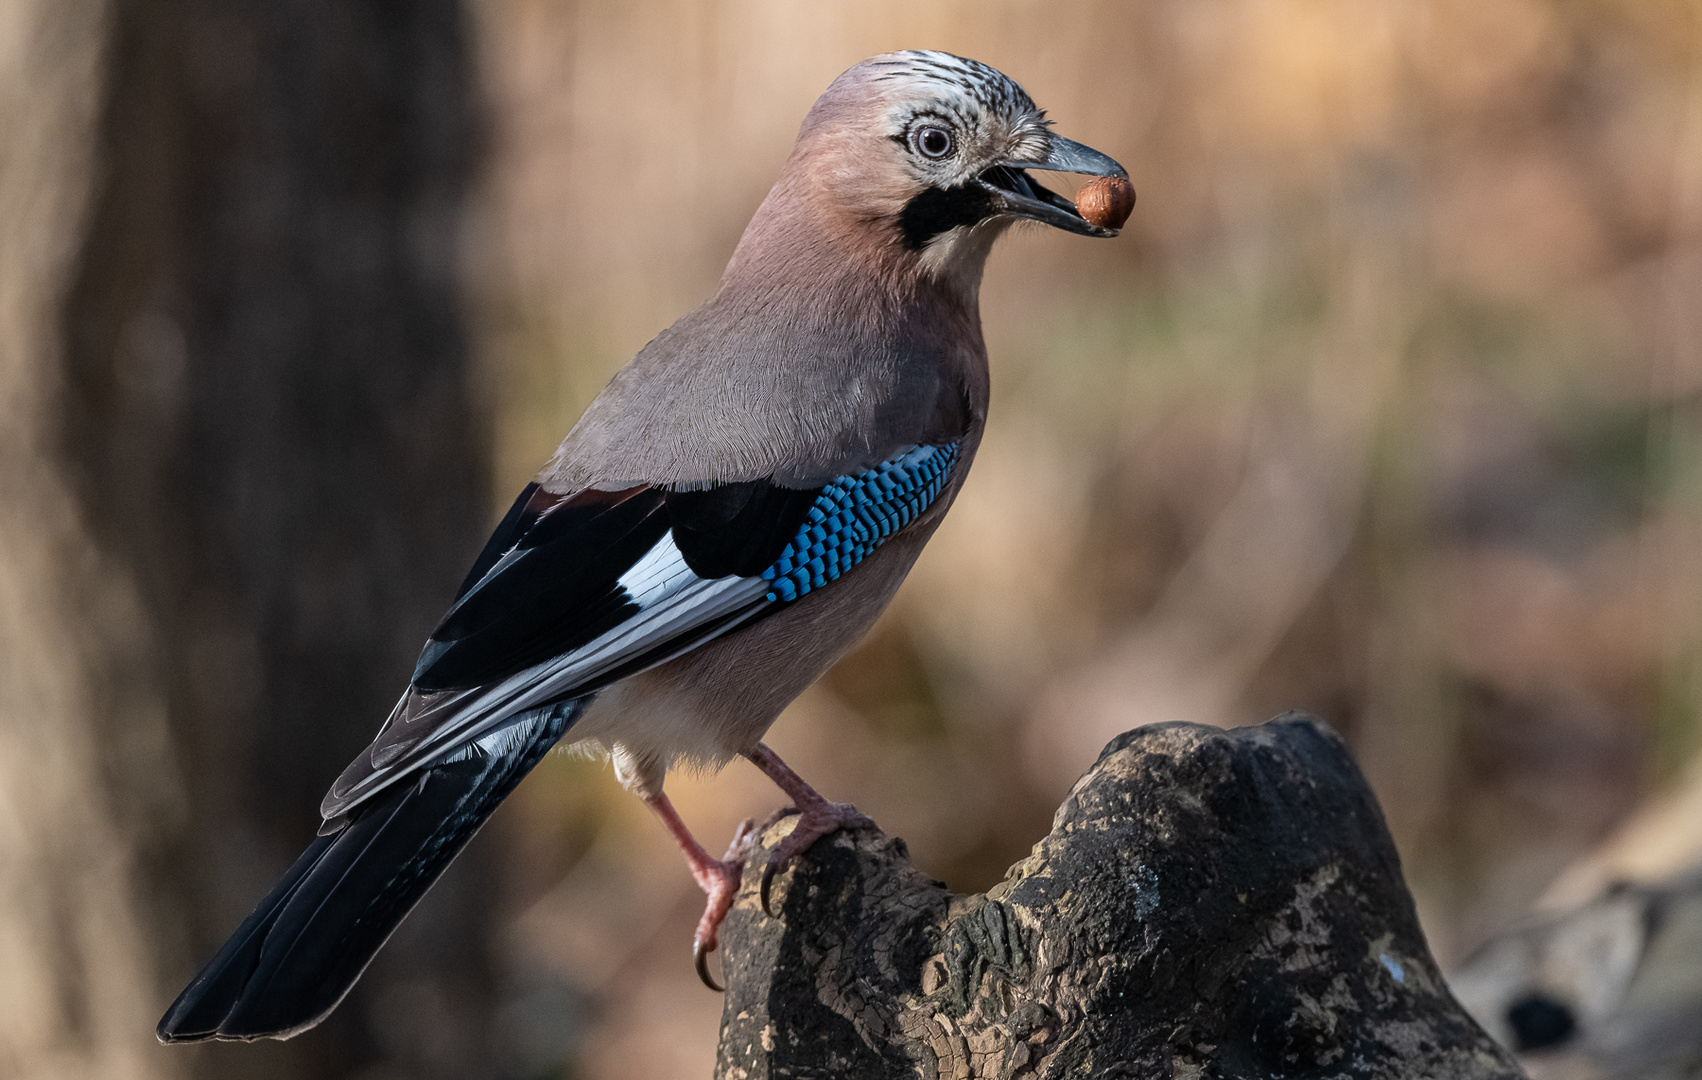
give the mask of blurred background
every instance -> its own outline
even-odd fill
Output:
[[[986,889],[1043,834],[1068,785],[1113,734],[1148,721],[1253,724],[1291,707],[1318,712],[1348,738],[1382,801],[1435,952],[1452,969],[1497,932],[1594,897],[1613,880],[1660,882],[1702,862],[1702,13],[1694,0],[964,0],[793,3],[783,0],[0,0],[0,1075],[26,1077],[690,1077],[710,1074],[722,1000],[696,984],[688,951],[702,899],[666,836],[598,761],[551,755],[414,913],[330,1022],[286,1044],[161,1048],[151,1034],[162,1009],[314,833],[322,791],[377,728],[482,537],[610,374],[661,328],[704,300],[817,93],[858,58],[898,47],[936,47],[988,61],[1021,82],[1066,133],[1126,163],[1140,200],[1119,241],[1021,229],[994,252],[982,297],[995,389],[987,440],[960,501],[873,635],[780,720],[769,741],[827,795],[856,802],[956,890]],[[780,799],[755,770],[737,763],[718,776],[670,779],[681,812],[711,848]]]

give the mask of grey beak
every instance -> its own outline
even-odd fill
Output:
[[[1053,134],[1051,138],[1051,151],[1043,161],[1010,161],[1002,163],[1008,167],[1125,178],[1128,174],[1123,166],[1109,156],[1078,142]]]
[[[1104,238],[1118,236],[1118,230],[1101,228],[1083,219],[1072,202],[1036,182],[1025,173],[1027,169],[1084,174],[1093,176],[1127,178],[1127,171],[1111,157],[1075,141],[1053,134],[1048,155],[1042,160],[1013,160],[1002,162],[982,174],[978,181],[988,192],[997,210],[1006,215],[1033,220],[1078,234]]]

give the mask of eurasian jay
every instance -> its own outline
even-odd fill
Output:
[[[171,1007],[156,1030],[162,1041],[286,1038],[318,1024],[346,994],[388,936],[500,802],[563,736],[607,749],[620,782],[643,798],[676,838],[709,902],[693,942],[700,975],[739,882],[748,832],[742,829],[726,859],[713,859],[687,831],[662,789],[667,770],[680,761],[717,767],[740,755],[755,763],[793,800],[800,819],[764,868],[763,907],[774,872],[820,837],[861,816],[820,796],[760,741],[779,713],[861,636],[888,602],[961,488],[982,435],[990,385],[977,296],[989,247],[1014,221],[1029,219],[1087,236],[1114,236],[1027,175],[1028,168],[1125,178],[1111,158],[1057,135],[1018,84],[986,65],[940,52],[910,51],[871,57],[838,77],[810,110],[778,180],[745,230],[713,298],[657,336],[607,385],[497,527],[420,656],[409,686],[373,741],[331,786],[318,837]]]

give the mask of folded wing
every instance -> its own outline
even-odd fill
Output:
[[[578,698],[764,616],[841,576],[926,509],[943,489],[957,458],[956,445],[916,447],[877,466],[842,476],[819,488],[795,489],[759,480],[685,491],[646,487],[556,495],[530,485],[505,516],[420,656],[411,684],[374,742],[339,778],[321,806],[328,832],[340,827],[360,805],[421,768],[502,741],[504,729],[542,707]]]

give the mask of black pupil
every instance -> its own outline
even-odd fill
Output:
[[[927,128],[921,132],[919,141],[922,151],[929,156],[936,157],[944,155],[950,148],[950,138],[946,132],[937,128]]]

